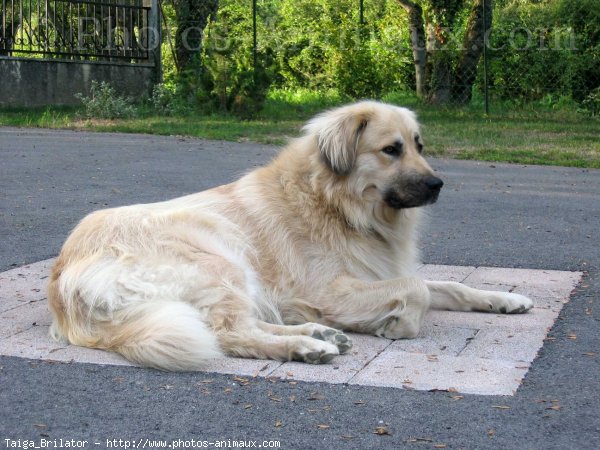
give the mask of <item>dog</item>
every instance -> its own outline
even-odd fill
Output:
[[[478,290],[453,282],[425,281],[415,276],[418,265],[417,235],[424,206],[436,202],[443,184],[423,157],[423,141],[415,114],[408,109],[372,101],[364,101],[327,111],[307,122],[300,137],[292,141],[270,164],[253,171],[233,183],[169,201],[100,210],[83,219],[67,239],[51,273],[47,297],[53,317],[51,336],[77,345],[116,351],[137,364],[167,370],[197,370],[209,359],[224,354],[241,357],[326,363],[353,346],[343,331],[367,333],[391,339],[415,338],[429,308],[459,311],[485,311],[497,313],[523,313],[533,306],[531,299],[517,294]]]

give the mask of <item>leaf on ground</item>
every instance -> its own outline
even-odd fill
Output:
[[[559,405],[552,405],[554,406],[547,407],[546,410],[553,410],[557,411],[561,409],[561,406]]]
[[[253,405],[251,404],[246,404],[245,406],[244,404],[244,409],[249,409],[253,407]]]
[[[440,449],[448,447],[446,446],[448,445],[441,443],[437,444],[434,444],[433,447],[436,448],[440,448]]]
[[[317,427],[319,429],[326,429],[330,428],[330,425],[326,424],[318,424]]]
[[[199,380],[198,384],[208,384],[213,383],[214,380],[212,379],[205,379],[200,381]]]
[[[491,438],[493,437],[495,433],[495,429],[492,428],[487,431],[487,436]]]
[[[582,354],[585,356],[592,357],[598,356],[596,352],[587,352]]]
[[[374,432],[373,433],[373,434],[380,435],[390,435],[391,437],[391,434],[387,428],[383,426],[379,426],[377,427],[376,427]]]
[[[270,400],[276,402],[281,402],[283,398],[275,396],[272,392],[269,392],[268,395],[267,395]]]
[[[450,399],[457,401],[455,400],[459,400],[465,397],[462,395],[454,395],[450,397],[452,398]]]
[[[37,423],[32,425],[34,426],[34,427],[38,429],[47,429],[49,425],[41,423]]]
[[[426,442],[433,442],[433,439],[429,438],[417,437],[413,438],[410,438],[405,441],[407,443]]]
[[[576,340],[577,338],[577,337],[576,333],[572,332],[567,335],[567,338],[571,340]]]
[[[341,435],[340,438],[345,440],[349,440],[354,438],[354,436],[350,435]]]
[[[510,406],[502,405],[493,405],[492,408],[505,410],[510,409]]]
[[[230,388],[226,388],[222,391],[225,393],[231,393],[232,391],[232,389]]]
[[[325,396],[324,395],[317,392],[311,392],[308,398],[308,400],[314,401],[312,400],[321,400],[325,398]]]
[[[278,428],[283,426],[283,422],[281,420],[277,420],[274,425],[277,429]]]
[[[174,388],[176,386],[168,384],[163,384],[165,385],[161,385],[161,388],[165,390],[170,390]]]
[[[236,376],[236,377],[233,378],[233,380],[244,386],[249,384],[249,380],[246,378]]]
[[[364,405],[365,403],[364,401],[360,400],[356,401],[353,403],[356,405]]]

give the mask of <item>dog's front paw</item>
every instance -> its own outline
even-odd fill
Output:
[[[384,337],[390,339],[411,339],[417,336],[420,328],[419,323],[415,323],[414,321],[407,320],[403,317],[390,317],[384,321],[382,325],[375,331],[375,336]]]
[[[514,293],[502,293],[499,298],[491,303],[490,308],[493,312],[505,314],[515,314],[527,312],[529,310],[533,307],[533,301],[527,297]]]

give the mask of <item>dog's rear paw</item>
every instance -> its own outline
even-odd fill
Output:
[[[350,349],[352,348],[352,341],[342,332],[338,330],[332,328],[328,328],[324,327],[324,329],[316,330],[312,333],[311,337],[328,342],[335,345],[338,349],[340,354],[344,354]]]
[[[505,314],[515,314],[527,312],[529,310],[533,307],[533,301],[527,297],[519,294],[513,293],[504,293],[502,296],[501,301],[496,302],[490,306],[493,312]]]
[[[293,351],[290,359],[305,362],[311,364],[315,364],[328,363],[336,356],[340,354],[340,352],[336,346],[328,342],[314,340],[310,344],[304,343],[304,345],[300,345],[295,351]]]

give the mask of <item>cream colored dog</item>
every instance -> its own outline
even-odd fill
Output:
[[[472,289],[458,283],[425,281],[414,277],[418,261],[416,238],[422,206],[435,202],[443,184],[423,158],[419,126],[412,111],[378,102],[361,102],[322,113],[305,125],[304,136],[292,142],[270,165],[254,171],[234,183],[170,201],[102,210],[89,215],[78,225],[67,240],[53,270],[48,294],[53,317],[52,334],[73,344],[115,351],[140,364],[170,370],[199,369],[205,360],[223,353],[236,356],[323,363],[348,350],[352,343],[340,330],[368,333],[393,339],[416,337],[428,308],[519,313],[532,308],[531,300],[521,295]]]

